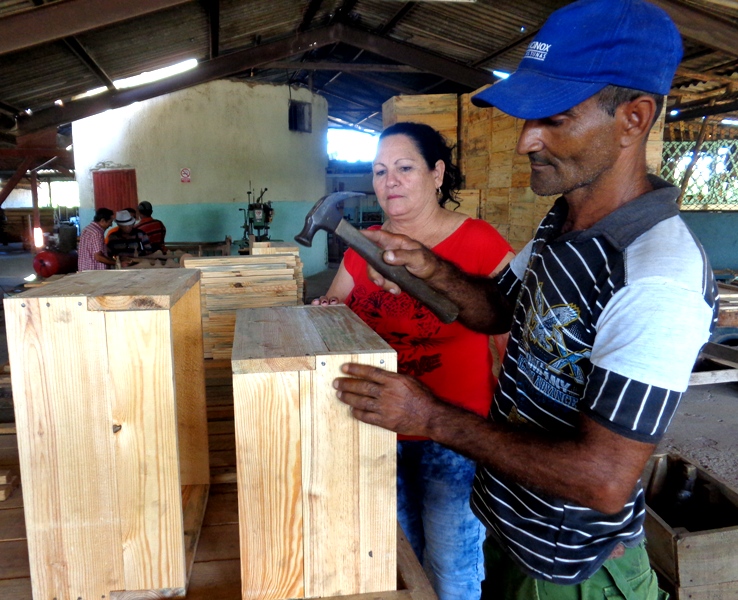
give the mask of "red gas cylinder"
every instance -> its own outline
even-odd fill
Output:
[[[46,278],[56,274],[64,274],[77,271],[77,252],[67,253],[46,250],[39,253],[34,257],[33,265],[35,272],[41,277]]]

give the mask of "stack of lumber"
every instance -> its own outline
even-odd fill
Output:
[[[738,327],[738,286],[724,283],[719,283],[718,285],[720,298],[718,320],[717,325],[721,327]]]
[[[250,255],[266,255],[291,254],[295,256],[298,269],[296,273],[296,280],[298,287],[298,293],[302,293],[302,300],[304,303],[304,291],[305,287],[303,275],[303,264],[300,259],[299,248],[295,243],[266,241],[264,242],[253,242],[250,248]]]
[[[159,268],[177,268],[182,266],[182,260],[192,255],[182,250],[171,251],[165,254],[159,250],[153,253],[143,256],[137,256],[134,260],[137,262],[125,268],[132,269]]]
[[[4,501],[8,499],[18,484],[18,476],[8,469],[0,469],[0,501]]]
[[[287,253],[271,255],[247,255],[243,256],[187,258],[183,260],[183,267],[201,270],[201,301],[204,354],[205,359],[230,359],[233,341],[237,310],[248,308],[302,305],[302,264],[297,256]]]

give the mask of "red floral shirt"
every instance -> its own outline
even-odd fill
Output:
[[[492,359],[489,349],[489,336],[473,332],[456,322],[444,324],[422,304],[405,293],[395,296],[379,288],[367,277],[365,260],[349,248],[344,257],[344,266],[353,278],[354,286],[345,303],[398,353],[398,372],[416,377],[430,388],[438,397],[483,416],[488,413],[496,380],[492,372]],[[481,220],[467,219],[454,233],[433,248],[435,254],[453,262],[468,273],[488,276],[508,252],[512,251],[510,246],[492,226]]]

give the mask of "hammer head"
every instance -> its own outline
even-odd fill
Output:
[[[346,191],[344,192],[335,192],[327,195],[320,199],[309,212],[306,217],[304,228],[294,239],[303,246],[310,247],[312,244],[312,240],[317,230],[321,229],[333,232],[340,223],[343,217],[342,213],[342,209],[339,205],[340,202],[353,197],[364,197],[365,193]]]

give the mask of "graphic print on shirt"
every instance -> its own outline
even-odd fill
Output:
[[[418,301],[404,293],[397,296],[380,290],[365,294],[363,287],[357,287],[346,302],[348,307],[360,316],[370,328],[380,333],[381,337],[398,352],[398,372],[415,377],[419,377],[441,367],[441,353],[432,351],[444,343],[444,339],[436,337],[442,323]],[[392,323],[395,319],[399,327],[393,328]],[[408,328],[408,319],[412,324]]]
[[[518,367],[525,376],[523,383],[526,397],[535,399],[538,404],[549,405],[553,402],[563,406],[576,409],[578,400],[582,395],[585,382],[585,374],[578,363],[590,356],[591,350],[582,339],[579,307],[574,304],[566,304],[547,306],[545,302],[541,282],[536,289],[534,301],[534,310],[529,311],[522,333],[521,344],[525,351],[520,354],[518,361]]]

